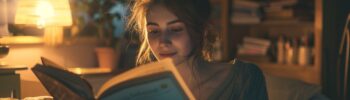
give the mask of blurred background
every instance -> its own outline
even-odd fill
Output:
[[[350,10],[350,0],[210,0],[212,7],[212,14],[210,22],[213,24],[213,28],[218,36],[215,46],[214,61],[223,62],[230,62],[233,58],[257,64],[265,74],[270,100],[349,100],[348,64],[349,60],[347,52],[350,45],[346,40],[349,33],[346,24]],[[107,67],[113,69],[112,73],[116,74],[134,67],[137,51],[139,46],[138,35],[125,29],[127,18],[129,12],[128,0],[63,0],[59,1],[49,0],[0,0],[0,44],[9,46],[10,50],[8,54],[0,60],[9,65],[22,65],[30,68],[40,62],[40,57],[45,57],[67,68],[96,68]],[[28,69],[16,71],[20,78],[21,97],[48,95],[45,89],[32,72]],[[42,6],[51,9],[41,9],[41,11],[34,11],[39,1]],[[91,81],[97,89],[101,82]],[[59,16],[51,19],[50,14]],[[39,21],[43,18],[49,20],[45,22]],[[29,91],[34,90],[41,90],[35,93]],[[31,17],[37,15],[40,17]],[[27,9],[34,9],[33,11]]]

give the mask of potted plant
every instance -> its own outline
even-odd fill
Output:
[[[120,37],[123,32],[124,26],[123,27],[124,22],[123,17],[126,13],[126,9],[125,5],[127,0],[77,0],[74,5],[78,5],[77,9],[82,10],[86,13],[81,13],[77,19],[75,23],[75,31],[71,32],[74,34],[74,32],[79,34],[86,33],[99,33],[95,35],[103,42],[95,49],[100,67],[106,67],[113,68],[117,67],[117,65],[119,58],[118,41]],[[79,31],[76,29],[83,29]],[[74,30],[74,28],[71,29]]]

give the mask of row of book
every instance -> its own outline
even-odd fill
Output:
[[[251,61],[258,62],[270,62],[270,59],[268,55],[268,51],[271,45],[271,44],[270,40],[261,38],[251,37],[244,37],[243,39],[243,43],[238,47],[238,51],[237,54],[239,59]]]
[[[262,15],[262,11],[260,10],[261,6],[260,4],[256,2],[246,1],[240,1],[236,0],[234,1],[233,2],[233,6],[232,11],[231,22],[237,24],[250,24],[259,23],[261,21]]]
[[[288,21],[311,21],[313,20],[314,12],[314,4],[313,0],[282,0],[265,2],[261,2],[242,0],[234,0],[233,2],[232,11],[231,22],[235,24],[255,24],[259,23],[263,21],[287,20]]]
[[[296,37],[285,37],[281,36],[267,39],[254,37],[244,37],[243,39],[243,43],[238,47],[238,51],[237,55],[240,59],[249,61],[258,62],[273,62],[283,64],[288,64],[304,66],[313,64],[314,54],[313,49],[314,45],[313,40],[314,42],[314,39],[312,35],[304,35],[306,36]]]

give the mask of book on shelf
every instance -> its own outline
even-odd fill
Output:
[[[251,37],[244,37],[243,39],[243,43],[249,43],[265,46],[270,46],[271,44],[270,40],[265,39],[261,38]]]
[[[259,17],[247,16],[243,17],[233,16],[231,18],[231,22],[234,24],[257,24],[261,22],[260,18]]]
[[[270,42],[269,40],[259,38],[251,37],[244,37],[243,39],[243,43],[238,49],[238,55],[260,55],[264,56],[268,54],[267,53],[271,43]]]
[[[261,4],[257,2],[247,1],[234,1],[233,4],[232,13],[231,22],[235,24],[255,24],[259,23],[261,19],[262,13],[260,10]]]
[[[280,1],[275,1],[269,2],[265,5],[263,6],[264,14],[264,19],[273,20],[285,20],[296,19],[304,21],[313,21],[314,9],[313,3],[312,1],[304,0],[284,0]]]
[[[292,6],[298,3],[298,0],[282,0],[278,1],[273,1],[269,3],[268,2],[268,6],[273,7],[281,7]]]
[[[293,18],[295,19],[267,19],[263,20],[260,24],[267,25],[303,25],[307,27],[311,27],[309,26],[313,23],[298,21],[300,20]]]
[[[189,88],[187,86],[177,70],[173,64],[172,60],[170,58],[155,62],[154,62],[137,67],[115,76],[103,84],[95,96],[94,94],[91,85],[84,79],[77,74],[66,70],[56,64],[52,63],[48,63],[38,64],[33,67],[32,70],[44,86],[53,97],[58,100],[66,100],[70,99],[85,100],[115,100],[146,99],[144,98],[155,100],[171,100],[189,100],[187,99],[193,100],[195,99]]]
[[[272,3],[269,5],[262,8],[264,8],[265,16],[266,19],[293,19],[294,17],[294,12],[295,12],[293,8],[293,5],[296,3],[290,4],[277,3],[277,4]]]
[[[294,10],[292,9],[285,9],[283,10],[275,11],[271,10],[267,10],[265,11],[265,15],[266,19],[293,19],[294,17]]]
[[[232,15],[235,16],[239,16],[244,17],[249,16],[256,17],[260,17],[261,15],[257,10],[253,9],[248,9],[240,8],[237,8],[233,9]]]
[[[267,54],[267,50],[265,49],[260,49],[250,48],[240,47],[238,50],[238,55],[266,55]]]
[[[235,0],[231,3],[233,3],[234,7],[241,7],[255,9],[259,9],[257,8],[261,7],[261,4],[259,2],[249,1],[239,0]]]

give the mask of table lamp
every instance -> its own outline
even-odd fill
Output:
[[[2,37],[7,36],[9,35],[8,26],[7,11],[7,0],[0,0],[0,38],[4,38]],[[0,43],[0,58],[4,58],[9,52],[9,46]],[[4,62],[0,61],[0,67],[4,66],[5,64]]]
[[[17,4],[15,19],[15,24],[35,25],[39,28],[44,28],[44,35],[43,39],[45,44],[48,45],[52,46],[63,43],[63,27],[72,25],[72,19],[71,10],[69,4],[69,0],[19,0]]]

